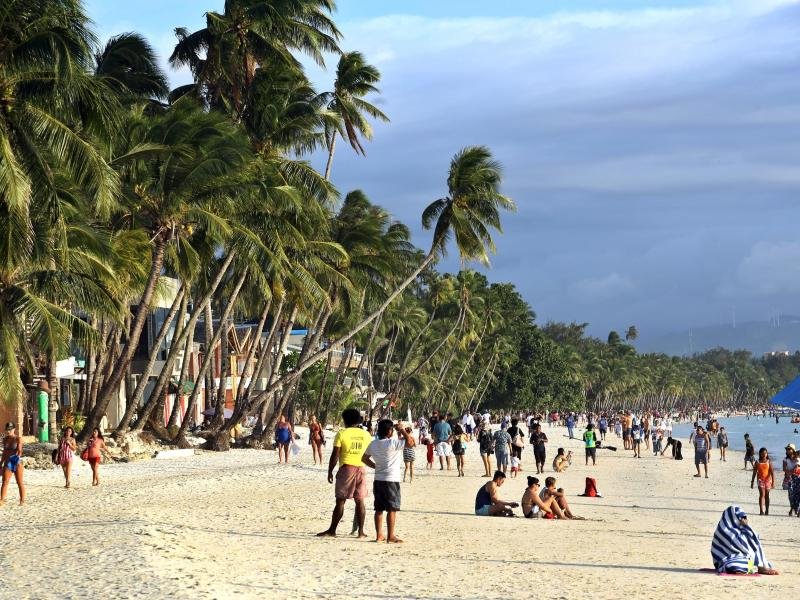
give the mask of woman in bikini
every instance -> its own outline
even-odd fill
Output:
[[[58,463],[62,468],[66,483],[64,488],[69,489],[71,482],[71,471],[74,454],[76,450],[76,441],[74,435],[74,431],[71,426],[67,426],[64,430],[58,449],[57,459]]]
[[[24,504],[25,498],[25,488],[23,478],[24,472],[24,468],[21,460],[23,448],[23,443],[21,437],[17,434],[15,424],[10,422],[5,425],[6,434],[3,443],[2,458],[0,458],[0,471],[2,471],[2,486],[0,489],[0,505],[5,503],[8,487],[12,474],[14,477],[19,491],[20,505]]]
[[[319,464],[323,465],[322,451],[322,447],[324,440],[322,429],[315,416],[311,416],[309,424],[309,442],[312,447],[312,449],[314,460],[314,464],[317,464],[317,459],[319,460]]]
[[[751,480],[751,490],[756,479],[758,479],[759,501],[760,515],[769,515],[769,493],[770,489],[774,488],[774,474],[771,462],[769,458],[767,449],[763,447],[759,451],[759,458],[753,468],[753,472]]]
[[[99,428],[94,428],[86,447],[87,459],[91,466],[93,477],[92,486],[99,486],[99,465],[102,460],[101,450],[105,448],[104,438]]]

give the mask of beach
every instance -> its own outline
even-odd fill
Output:
[[[694,467],[685,439],[683,462],[647,454],[636,460],[612,434],[606,441],[621,450],[599,450],[597,467],[584,467],[580,441],[567,439],[564,428],[544,428],[549,437],[547,475],[551,475],[550,463],[559,445],[575,453],[573,466],[557,478],[576,514],[586,517],[584,521],[476,517],[473,513],[475,493],[484,480],[476,443],[469,444],[465,478],[456,478],[456,471],[426,471],[424,446],[417,449],[415,482],[402,484],[403,509],[398,518],[398,534],[406,543],[391,546],[349,537],[353,508],[350,502],[336,539],[317,539],[314,534],[328,527],[333,501],[333,486],[326,482],[326,466],[314,466],[305,439],[293,465],[278,465],[275,452],[248,450],[200,454],[192,457],[102,465],[100,488],[91,488],[89,466],[76,458],[72,490],[64,490],[61,471],[26,471],[28,504],[18,507],[13,482],[7,504],[0,509],[4,552],[0,556],[4,597],[31,598],[81,597],[126,598],[518,598],[536,596],[567,598],[675,597],[786,598],[800,583],[796,539],[800,520],[787,518],[788,501],[778,474],[769,517],[758,516],[757,491],[750,489],[750,474],[742,469],[742,455],[732,452],[724,464],[713,450],[709,479],[693,479]],[[709,544],[722,510],[735,503],[749,513],[751,525],[761,537],[767,556],[782,574],[775,577],[721,577],[698,570],[711,567]],[[534,466],[530,445],[526,447],[520,477],[506,479],[500,497],[518,502]],[[580,498],[586,476],[595,477],[604,498]],[[367,500],[367,534],[374,536],[371,500]],[[772,457],[779,472],[781,457]]]

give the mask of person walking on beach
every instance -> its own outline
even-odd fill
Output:
[[[641,444],[643,433],[640,425],[637,423],[632,425],[631,432],[631,445],[634,453],[633,457],[641,458]]]
[[[511,418],[511,427],[508,428],[507,432],[512,440],[512,452],[511,456],[512,458],[516,457],[519,461],[521,467],[522,454],[524,447],[525,433],[519,425],[519,421],[518,418]]]
[[[334,470],[338,462],[341,466],[336,474],[335,493],[335,504],[329,528],[317,534],[318,537],[335,537],[337,527],[344,513],[344,505],[348,499],[353,499],[356,506],[356,517],[358,521],[358,538],[365,538],[364,526],[365,518],[365,500],[367,493],[364,464],[375,469],[374,463],[368,458],[364,460],[364,454],[372,439],[371,435],[360,426],[363,420],[359,410],[350,408],[343,411],[342,416],[345,428],[336,433],[328,466],[328,483],[334,484]]]
[[[573,413],[569,413],[565,420],[565,424],[568,431],[568,435],[569,439],[574,439],[574,435],[575,419]]]
[[[57,464],[61,466],[65,479],[65,489],[69,489],[71,484],[71,472],[74,455],[76,448],[76,441],[74,435],[74,430],[71,426],[67,426],[63,431],[62,437],[57,452]]]
[[[372,441],[367,448],[363,456],[364,462],[370,461],[374,464],[375,473],[373,486],[374,506],[375,513],[374,520],[376,535],[376,542],[399,543],[403,542],[395,535],[396,517],[401,505],[400,470],[403,459],[403,451],[407,448],[413,448],[415,443],[411,433],[404,428],[400,422],[394,424],[391,420],[385,419],[379,421],[377,425],[377,433],[378,439]],[[385,538],[382,533],[384,512],[387,512],[387,534]],[[395,430],[399,434],[397,438],[392,437]]]
[[[752,468],[755,463],[755,451],[754,446],[752,442],[748,433],[744,433],[745,446],[744,465],[744,469]]]
[[[591,457],[594,467],[596,464],[596,456],[597,442],[598,442],[596,433],[593,428],[593,425],[589,424],[583,435],[583,439],[585,447],[585,465],[588,466],[588,461]]]
[[[282,462],[288,463],[289,453],[289,449],[293,439],[293,430],[291,425],[287,420],[285,415],[280,415],[278,422],[275,429],[275,440],[278,452],[279,464]]]
[[[759,451],[759,458],[754,466],[751,481],[751,490],[756,479],[758,480],[759,501],[760,515],[769,515],[769,491],[774,488],[774,474],[772,465],[768,455],[768,450],[762,446]]]
[[[536,464],[536,474],[544,473],[544,467],[546,459],[546,445],[549,441],[546,434],[542,430],[541,425],[537,423],[533,429],[530,440],[533,447],[533,451]]]
[[[500,488],[504,483],[506,478],[506,474],[499,470],[495,472],[492,480],[482,485],[477,492],[475,500],[475,514],[478,516],[513,516],[513,509],[520,505],[515,502],[508,502],[500,499],[498,493]]]
[[[464,431],[461,425],[457,423],[453,426],[453,435],[452,452],[455,457],[458,474],[459,477],[464,477],[464,457],[466,452],[468,436]]]
[[[494,454],[495,445],[493,435],[488,426],[486,426],[481,428],[478,438],[479,451],[483,464],[485,470],[484,477],[491,477],[492,473],[491,458]]]
[[[507,428],[501,426],[499,430],[494,433],[493,438],[495,450],[495,457],[497,466],[497,470],[506,473],[509,463],[512,450],[511,438],[506,429]]]
[[[786,454],[782,464],[783,476],[782,489],[787,490],[790,505],[789,516],[800,516],[797,512],[798,505],[800,502],[800,497],[797,497],[797,494],[793,494],[794,480],[799,479],[796,475],[798,468],[797,452],[794,444],[788,444],[785,449]],[[800,483],[799,481],[798,490],[800,493]]]
[[[92,485],[97,487],[100,483],[99,478],[99,465],[102,461],[102,456],[101,451],[106,447],[102,433],[99,428],[95,427],[92,431],[91,435],[88,441],[81,458],[85,458],[89,463],[92,471],[93,477]]]
[[[25,501],[26,493],[24,482],[24,467],[21,460],[23,451],[23,444],[21,436],[16,431],[16,425],[12,422],[8,422],[5,427],[5,436],[3,442],[3,446],[2,455],[0,459],[0,472],[2,472],[2,484],[0,488],[0,505],[5,504],[9,483],[12,476],[13,476],[17,485],[19,494],[19,504],[23,505]]]
[[[403,482],[405,482],[408,475],[409,479],[409,483],[413,481],[413,474],[414,464],[416,456],[415,452],[414,445],[408,446],[408,445],[403,448],[403,459],[404,465]],[[405,430],[407,434],[412,435],[413,431],[411,427],[406,427]]]
[[[444,464],[446,460],[447,471],[451,470],[451,464],[452,450],[451,446],[452,436],[452,429],[449,423],[442,417],[432,426],[432,430],[435,446],[435,450],[436,454],[439,458],[440,470],[444,470]]]
[[[604,413],[600,418],[598,424],[600,436],[601,441],[605,441],[607,431],[608,427],[608,421]]]
[[[708,478],[708,466],[710,451],[710,438],[709,434],[705,432],[702,426],[698,426],[694,434],[692,442],[695,450],[695,464],[697,472],[694,477],[701,478],[700,465],[702,464],[704,468],[705,478]]]
[[[309,442],[312,448],[314,464],[316,465],[318,459],[321,466],[323,464],[322,447],[324,444],[324,433],[315,416],[311,415],[309,422]]]
[[[728,445],[728,435],[726,431],[724,426],[721,426],[717,435],[717,439],[718,447],[720,451],[720,461],[726,461],[726,452]]]

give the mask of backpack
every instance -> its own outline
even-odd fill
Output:
[[[518,427],[517,432],[512,441],[512,445],[517,448],[524,448],[525,444],[524,439],[520,431]]]
[[[585,492],[580,496],[591,497],[601,497],[601,495],[597,489],[596,480],[590,477],[585,477]]]

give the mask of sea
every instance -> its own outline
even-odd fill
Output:
[[[725,427],[728,434],[729,444],[729,449],[741,451],[745,451],[744,434],[748,432],[757,454],[760,447],[766,447],[772,460],[781,459],[785,456],[785,448],[787,444],[794,443],[796,447],[800,448],[800,424],[791,424],[789,416],[781,416],[777,425],[774,417],[737,416],[732,418],[717,417],[718,422]],[[694,427],[691,423],[673,424],[673,437],[678,437],[686,443]],[[712,445],[714,450],[718,447],[714,438]],[[705,427],[706,421],[702,419],[701,424]]]

